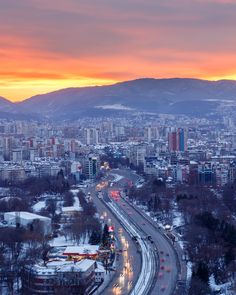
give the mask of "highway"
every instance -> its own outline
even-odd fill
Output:
[[[112,212],[114,212],[119,219],[125,227],[131,236],[135,237],[137,245],[139,245],[142,257],[142,262],[141,271],[138,280],[130,294],[133,295],[138,294],[142,295],[149,294],[155,281],[156,274],[157,268],[156,250],[154,246],[148,239],[144,238],[144,234],[137,224],[134,224],[130,219],[128,215],[112,201],[107,203]]]
[[[115,191],[122,191],[127,180],[131,181],[134,183],[140,178],[137,174],[133,173],[128,170],[117,170],[107,175],[106,179],[113,179],[112,187],[103,186],[102,190],[105,197],[102,199],[98,198],[95,190],[95,186],[90,187],[89,190],[92,193],[94,202],[100,215],[104,215],[106,211],[106,220],[111,222],[115,227],[119,243],[128,244],[127,251],[124,251],[120,259],[114,276],[111,283],[101,294],[148,295],[157,295],[161,294],[168,295],[180,294],[182,295],[187,294],[182,289],[177,292],[178,287],[176,288],[178,280],[184,281],[186,279],[184,274],[180,272],[182,268],[175,248],[170,240],[163,231],[158,229],[157,225],[137,207],[129,202],[126,198],[114,198],[111,193]],[[141,250],[141,256],[137,252],[137,244]],[[116,180],[114,180],[114,174],[121,175]],[[128,263],[130,271],[127,273],[126,264]],[[123,233],[121,237],[120,232],[121,227]],[[135,236],[136,241],[130,237]]]
[[[126,295],[130,293],[138,279],[141,269],[141,255],[137,251],[138,248],[135,242],[127,232],[123,225],[113,212],[109,209],[107,204],[96,196],[95,184],[85,190],[85,193],[90,192],[92,196],[95,205],[100,216],[104,217],[104,224],[113,225],[115,230],[115,235],[117,239],[117,243],[119,248],[125,250],[117,258],[116,269],[112,277],[111,281],[107,286],[100,294],[113,295]]]
[[[140,229],[147,235],[145,236],[151,236],[153,243],[158,250],[159,260],[159,270],[152,290],[149,294],[157,295],[160,294],[170,295],[177,294],[185,294],[183,293],[177,293],[175,289],[178,280],[184,280],[181,272],[180,262],[178,258],[177,253],[172,243],[165,235],[162,231],[159,231],[157,227],[151,219],[144,215],[144,214],[140,209],[129,203],[129,201],[123,198],[120,198],[115,201],[117,205],[122,210],[129,216],[131,221],[135,224],[138,224]],[[128,178],[134,182],[137,180],[138,176],[126,170],[124,171],[120,170],[112,172],[122,175],[126,178]],[[121,189],[124,184],[124,179],[121,179],[113,185],[112,190]]]
[[[150,294],[158,294],[173,295],[176,283],[178,271],[176,255],[170,242],[160,233],[137,211],[127,202],[122,199],[117,202],[122,208],[130,217],[130,218],[134,223],[138,224],[141,229],[147,236],[151,236],[152,240],[158,251],[159,255],[159,271],[156,277],[154,288]]]

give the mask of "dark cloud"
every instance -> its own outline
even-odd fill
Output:
[[[236,5],[221,1],[189,1],[185,0],[171,1],[152,0],[146,1],[122,0],[118,1],[94,0],[83,1],[75,0],[49,0],[32,1],[26,0],[9,0],[0,2],[1,17],[0,22],[0,31],[2,35],[9,34],[16,35],[30,41],[26,46],[38,47],[42,50],[63,53],[79,57],[94,55],[119,54],[131,50],[136,52],[151,45],[155,48],[170,48],[178,50],[186,49],[193,50],[214,51],[218,49],[229,51],[235,51],[236,42],[234,31],[236,24]]]

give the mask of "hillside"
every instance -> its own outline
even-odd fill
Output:
[[[14,106],[10,103],[9,110],[16,113],[16,106],[19,113],[24,114],[35,113],[50,119],[76,119],[82,116],[96,116],[120,114],[122,112],[140,112],[165,113],[176,114],[199,115],[205,115],[211,113],[217,113],[219,109],[236,106],[236,81],[225,80],[217,81],[210,81],[194,79],[183,79],[179,78],[167,79],[152,79],[147,78],[118,83],[114,85],[64,89],[46,94],[34,96]],[[1,99],[0,101],[0,109],[1,107]]]

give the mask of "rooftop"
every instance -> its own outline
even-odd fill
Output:
[[[99,245],[94,245],[84,244],[86,245],[74,246],[68,246],[65,250],[63,254],[66,255],[71,255],[75,254],[79,255],[79,254],[83,255],[85,254],[96,255],[98,253],[99,249]]]
[[[78,262],[66,261],[58,260],[60,261],[53,261],[49,262],[45,265],[46,266],[37,264],[32,267],[31,270],[35,273],[43,275],[53,275],[59,272],[68,272],[73,271],[82,272],[86,272],[91,266],[95,264],[95,260],[85,259]]]
[[[6,214],[11,216],[14,217],[17,215],[18,215],[18,217],[30,220],[35,219],[51,220],[50,218],[43,216],[28,212],[22,211],[15,211],[11,212],[5,212],[4,215]]]

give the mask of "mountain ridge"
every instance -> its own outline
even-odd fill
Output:
[[[44,94],[36,95],[20,102],[7,104],[3,97],[3,103],[12,113],[17,112],[25,114],[34,112],[50,119],[63,119],[78,118],[82,116],[98,116],[102,113],[105,114],[123,112],[140,112],[169,113],[173,114],[180,113],[192,115],[197,115],[217,112],[220,107],[227,105],[236,106],[236,81],[232,80],[223,80],[213,81],[190,78],[164,78],[160,79],[150,78],[142,78],[116,83],[111,85],[84,87],[73,87],[61,89]],[[1,107],[1,98],[0,100],[0,109]]]

